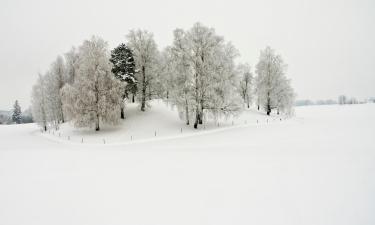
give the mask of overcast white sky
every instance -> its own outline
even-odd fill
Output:
[[[241,53],[240,62],[249,62],[252,66],[256,65],[260,50],[269,45],[282,55],[288,65],[287,76],[291,78],[299,99],[308,99],[334,98],[343,93],[353,97],[363,98],[375,95],[375,0],[309,0],[257,1],[243,0],[219,1],[187,0],[183,1],[169,0],[147,1],[142,0],[124,1],[106,0],[102,1],[54,0],[0,0],[0,109],[10,109],[15,99],[20,100],[21,106],[29,106],[31,89],[39,72],[44,72],[57,55],[68,51],[72,45],[77,45],[92,35],[98,35],[108,41],[111,48],[125,40],[125,36],[129,29],[140,28],[152,31],[160,48],[164,47],[172,42],[172,31],[176,28],[188,28],[198,21],[216,29],[217,33],[233,43]]]

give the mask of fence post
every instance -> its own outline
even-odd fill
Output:
[[[104,137],[103,140],[104,145],[106,143]]]
[[[83,143],[83,136],[81,139],[81,143]]]

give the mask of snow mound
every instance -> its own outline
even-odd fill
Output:
[[[60,130],[56,131],[51,130],[43,134],[43,136],[55,141],[75,143],[86,144],[113,144],[130,143],[153,140],[161,140],[201,134],[205,134],[211,132],[216,132],[225,129],[229,129],[241,126],[246,126],[268,124],[279,122],[284,119],[276,115],[270,117],[266,116],[263,112],[259,112],[255,110],[246,110],[236,117],[222,118],[215,122],[212,118],[207,118],[207,122],[197,130],[193,128],[192,124],[189,126],[185,125],[185,122],[179,118],[176,108],[169,104],[161,100],[154,100],[150,102],[150,107],[144,112],[140,112],[138,104],[133,103],[128,104],[125,113],[126,119],[122,121],[120,125],[114,126],[102,126],[101,131],[98,132],[88,128],[75,128],[72,123],[66,123],[61,126]]]

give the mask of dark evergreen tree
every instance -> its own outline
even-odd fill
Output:
[[[132,51],[125,44],[121,43],[118,47],[114,48],[111,52],[111,56],[110,61],[113,64],[112,71],[117,79],[127,83],[125,90],[123,94],[123,99],[128,98],[132,95],[132,102],[134,102],[134,96],[137,90],[137,81],[135,77],[135,63]],[[124,119],[124,110],[121,106],[121,118]]]
[[[22,117],[21,108],[18,102],[18,100],[16,100],[13,107],[12,116],[12,121],[18,124],[20,124],[22,121]]]

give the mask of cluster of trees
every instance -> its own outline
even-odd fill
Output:
[[[342,105],[345,104],[357,104],[364,103],[357,100],[357,99],[353,97],[349,98],[348,97],[344,95],[340,95],[338,98],[338,104]]]
[[[46,130],[49,126],[58,129],[60,124],[66,121],[72,121],[76,127],[91,127],[96,130],[100,130],[101,123],[115,124],[125,117],[125,102],[139,102],[141,112],[147,110],[149,100],[157,98],[166,100],[178,109],[180,117],[188,125],[192,124],[196,129],[208,119],[237,114],[245,107],[251,107],[255,95],[258,110],[264,108],[268,116],[274,108],[278,112],[291,113],[295,95],[289,81],[285,76],[286,67],[280,55],[276,55],[273,49],[269,47],[262,51],[256,69],[255,79],[248,64],[236,65],[235,60],[239,55],[238,51],[231,43],[226,41],[212,29],[196,22],[189,30],[177,29],[173,32],[173,43],[160,52],[151,32],[143,30],[131,30],[126,37],[127,41],[110,51],[106,42],[98,37],[93,37],[89,40],[84,41],[78,48],[72,48],[64,57],[59,56],[51,65],[50,69],[44,74],[39,76],[37,83],[33,86],[32,99],[32,107],[35,120]]]

